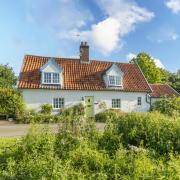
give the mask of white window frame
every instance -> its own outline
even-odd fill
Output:
[[[121,107],[121,99],[119,98],[116,98],[112,99],[112,108],[115,109],[120,109]],[[118,101],[116,102],[113,101]],[[118,103],[119,103],[119,104],[118,105]]]
[[[43,72],[42,75],[42,83],[45,84],[60,84],[60,74],[58,73],[47,72]],[[47,79],[45,82],[45,79],[46,75],[44,74],[49,74],[50,76],[50,81],[47,82]],[[54,76],[57,75],[58,79],[57,77],[56,82]]]
[[[137,97],[137,105],[140,106],[142,105],[142,97]]]
[[[60,109],[64,107],[65,105],[65,101],[63,97],[54,97],[53,100],[52,105],[53,109]],[[55,103],[55,101],[56,101],[56,102]]]
[[[45,84],[46,82],[47,84],[51,83],[51,73],[47,72],[44,72],[43,80]],[[49,77],[48,78],[48,76],[49,76]]]
[[[120,76],[108,75],[108,85],[111,86],[118,86],[118,87],[122,86],[122,77]],[[113,83],[111,82],[114,81]]]
[[[60,77],[59,73],[52,73],[52,76],[53,84],[59,84],[60,82]]]

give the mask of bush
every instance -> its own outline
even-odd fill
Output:
[[[114,128],[113,134],[117,134],[117,135],[121,136],[121,142],[126,146],[131,145],[138,146],[142,145],[153,150],[158,153],[163,154],[167,154],[171,152],[180,152],[179,139],[180,141],[180,121],[178,120],[170,119],[170,118],[158,113],[131,113],[126,115],[118,117],[117,122],[114,123],[114,125],[113,130]]]
[[[97,113],[95,116],[96,123],[97,122],[106,122],[110,120],[112,120],[112,121],[116,119],[117,119],[117,117],[125,113],[121,112],[123,111],[112,109],[108,109],[110,110],[107,110],[103,112]]]
[[[33,111],[32,110],[23,114],[22,116],[17,119],[17,122],[22,123],[52,123],[65,122],[70,121],[68,122],[73,122],[78,121],[84,117],[84,106],[81,104],[73,106],[74,107],[60,109],[60,113],[56,115],[53,115],[51,114],[52,110],[52,106],[48,104],[41,105],[42,109],[39,113],[36,113]]]
[[[64,116],[65,117],[70,116],[72,118],[76,116],[84,116],[85,115],[85,111],[84,107],[82,103],[78,104],[68,108],[64,108],[60,109],[60,115]]]
[[[41,107],[41,113],[44,114],[51,114],[52,112],[52,108],[53,110],[52,105],[48,104],[43,104]]]
[[[166,158],[163,154],[156,157],[152,155],[153,150],[134,146],[123,146],[121,142],[121,137],[117,131],[119,122],[110,123],[104,133],[93,133],[99,141],[104,140],[104,141],[100,146],[95,144],[94,138],[90,138],[89,135],[94,132],[94,128],[88,120],[84,125],[81,121],[76,124],[76,128],[69,127],[72,123],[68,121],[63,128],[59,130],[59,134],[52,134],[46,126],[33,126],[27,135],[17,141],[12,140],[11,143],[8,139],[8,144],[4,143],[0,147],[0,179],[21,179],[19,180],[28,179],[32,180],[41,179],[96,179],[100,180],[113,179],[179,179],[180,160],[180,156],[171,152]],[[156,127],[157,122],[155,121],[150,122],[151,126],[154,122],[154,127]],[[142,119],[137,113],[137,118],[133,121],[138,121],[139,116]],[[126,120],[131,123],[130,116]],[[127,134],[129,137],[128,131],[131,128],[127,128]],[[170,136],[173,136],[170,130]],[[156,142],[160,144],[162,142],[158,141]],[[85,133],[88,128],[87,135]],[[110,148],[112,144],[112,151]],[[139,130],[142,131],[143,127]]]
[[[71,152],[69,157],[71,166],[75,169],[85,173],[86,174],[94,173],[98,173],[103,172],[104,168],[104,167],[107,163],[107,156],[106,158],[105,154],[101,153],[96,150],[89,148],[87,144],[83,142],[82,142],[80,147],[75,150]]]
[[[17,120],[18,123],[28,123],[26,124],[31,123],[57,123],[62,122],[62,118],[61,116],[48,114],[37,113],[35,114],[27,113],[25,114],[19,118]]]
[[[22,97],[18,91],[10,89],[1,89],[0,87],[0,115],[9,115],[17,117],[17,118],[22,115],[25,111],[25,104]]]
[[[160,100],[159,100],[154,103],[153,104],[151,108],[151,111],[157,111],[163,114],[165,114],[169,116],[178,117],[180,116],[180,97],[176,97],[168,98],[165,97],[163,98]]]

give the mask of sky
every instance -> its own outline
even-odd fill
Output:
[[[143,0],[15,0],[1,0],[0,9],[0,64],[9,64],[14,70],[17,76],[21,67],[24,55],[30,54],[34,55],[58,57],[70,57],[75,58],[79,56],[79,46],[81,41],[87,41],[90,46],[90,59],[105,60],[117,62],[127,62],[141,52],[145,52],[151,55],[158,66],[166,69],[172,72],[176,72],[180,67],[180,0],[153,0],[149,1]]]

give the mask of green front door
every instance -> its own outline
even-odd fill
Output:
[[[94,117],[94,97],[92,96],[86,96],[85,99],[85,111],[86,117]]]

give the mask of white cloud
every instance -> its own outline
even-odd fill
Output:
[[[151,57],[154,61],[157,67],[164,69],[165,69],[165,67],[162,63],[160,59],[152,57]],[[129,63],[132,59],[137,57],[137,55],[133,53],[128,53],[130,54],[127,54],[126,58]]]
[[[123,46],[123,37],[135,29],[136,25],[140,23],[149,21],[150,20],[154,17],[154,13],[148,11],[147,9],[139,7],[138,5],[131,1],[119,0],[102,0],[98,1],[98,3],[99,7],[103,9],[102,10],[107,18],[96,24],[93,24],[90,30],[81,33],[85,33],[87,39],[89,39],[95,47],[103,53],[106,54],[111,52],[114,50]]]
[[[124,36],[135,29],[137,24],[149,21],[154,17],[154,13],[149,11],[146,9],[141,7],[134,2],[134,0],[94,0],[97,5],[101,10],[104,15],[104,19],[100,21],[95,23],[95,20],[91,11],[81,3],[77,0],[54,0],[53,2],[50,0],[26,0],[29,2],[28,7],[31,7],[30,11],[28,12],[27,21],[34,21],[40,24],[53,31],[60,39],[79,40],[79,39],[89,41],[92,47],[98,50],[104,54],[108,54],[117,49],[121,48],[123,45],[123,40]],[[81,37],[77,37],[78,34]]]
[[[126,57],[126,58],[129,63],[132,59],[137,57],[137,55],[133,53],[129,53]]]
[[[168,8],[172,10],[173,13],[179,13],[180,11],[180,0],[167,0],[165,3],[165,4]]]
[[[154,61],[157,67],[164,69],[165,69],[165,67],[159,59],[155,58],[153,58]]]

